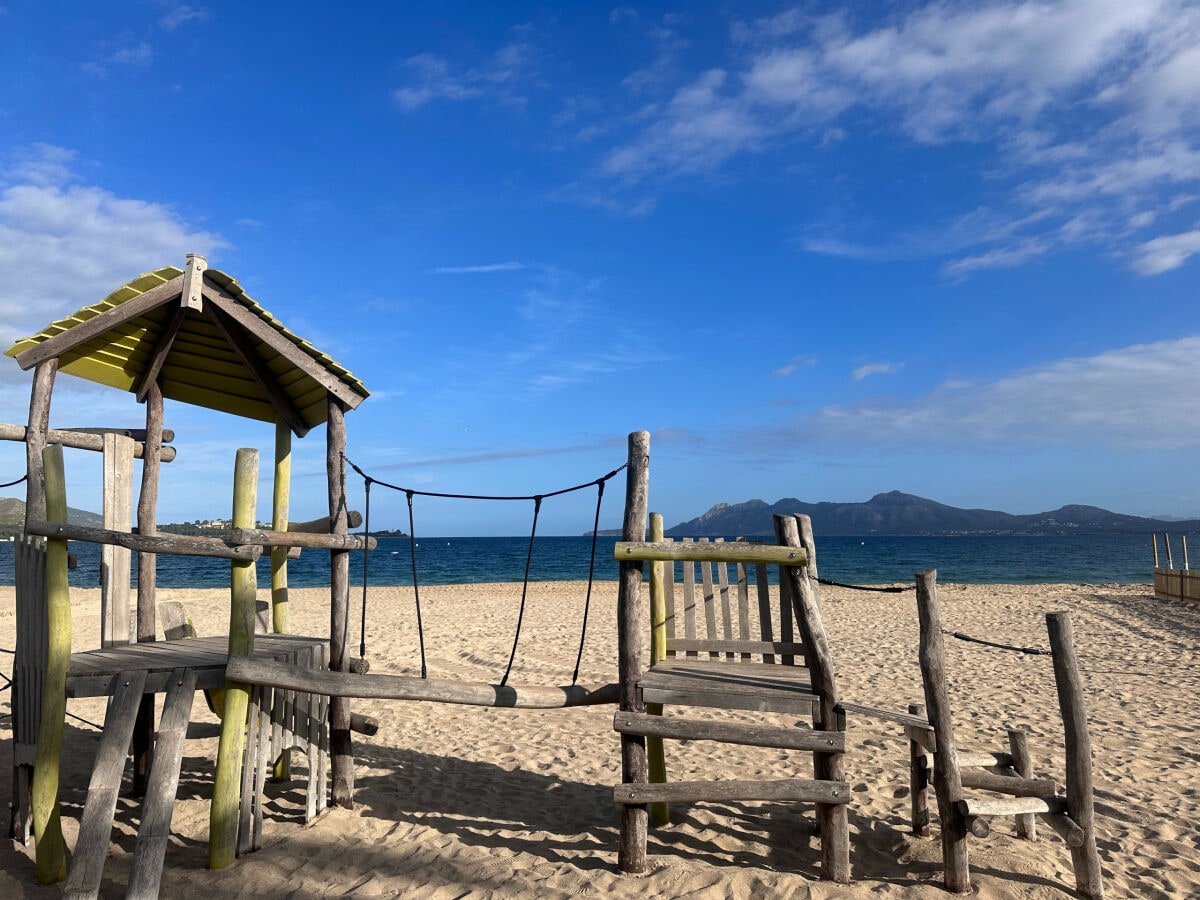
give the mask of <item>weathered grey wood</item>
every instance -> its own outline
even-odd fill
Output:
[[[17,355],[16,360],[22,370],[26,370],[42,362],[56,358],[72,348],[79,346],[111,329],[163,304],[178,298],[181,294],[183,277],[180,275],[93,317],[74,325],[69,329],[29,348]]]
[[[1065,811],[1058,813],[1041,813],[1042,820],[1071,848],[1083,848],[1086,839],[1083,829],[1078,826]]]
[[[631,557],[620,558],[618,597],[618,637],[619,707],[622,712],[645,712],[638,686],[642,671],[642,639],[643,605],[641,595],[643,565]],[[645,539],[648,512],[649,464],[649,433],[639,430],[628,435],[626,494],[622,536],[625,542],[641,542]],[[618,851],[618,866],[621,873],[643,874],[647,869],[646,849],[648,818],[648,806],[644,802],[623,804]],[[622,780],[625,785],[648,785],[649,773],[646,739],[639,735],[621,735]]]
[[[289,531],[290,494],[292,463],[292,434],[286,422],[280,419],[275,424],[274,461],[272,484],[272,511],[271,528],[275,531]],[[288,574],[289,547],[276,547],[271,550],[271,607],[272,631],[284,633],[290,630]],[[290,767],[290,756],[285,758],[284,768]],[[285,776],[290,773],[280,771],[279,776]]]
[[[172,673],[158,729],[154,760],[149,779],[127,890],[127,900],[151,900],[158,897],[162,870],[177,793],[186,733],[196,689],[196,672],[190,669],[175,669]]]
[[[802,779],[784,779],[780,780],[674,782],[661,784],[622,784],[614,787],[614,798],[617,803],[625,805],[644,804],[654,802],[748,801],[798,801],[832,805],[844,805],[850,801],[849,783]]]
[[[1072,847],[1072,858],[1078,892],[1091,900],[1103,898],[1103,877],[1095,837],[1095,820],[1090,737],[1087,722],[1085,697],[1074,646],[1072,621],[1069,612],[1049,612],[1046,616],[1057,693],[1064,727],[1066,796],[1070,818],[1082,829],[1084,839],[1079,847]]]
[[[207,258],[197,254],[188,254],[182,283],[180,309],[190,309],[198,312],[203,310],[203,299],[202,295],[203,283],[203,273],[208,269]]]
[[[373,736],[378,733],[380,722],[376,718],[359,713],[352,713],[350,726],[352,731],[367,736]]]
[[[207,302],[215,305],[245,330],[315,381],[348,409],[356,408],[364,398],[297,345],[277,331],[240,303],[221,287],[206,279],[204,283],[204,297]]]
[[[114,814],[126,759],[145,680],[145,672],[131,671],[115,675],[112,694],[79,828],[79,832],[64,892],[66,898],[95,898],[98,894],[113,827]]]
[[[26,846],[33,835],[31,808],[31,791],[41,715],[41,702],[48,658],[48,637],[45,575],[46,557],[46,541],[39,537],[20,535],[14,543],[16,645],[12,672],[13,790],[10,810],[9,837]]]
[[[48,427],[52,391],[58,366],[58,360],[51,358],[39,364],[33,379],[26,436],[27,471],[25,520],[44,519],[46,515],[46,506],[44,482],[44,468],[42,454],[49,442]]]
[[[218,308],[208,307],[204,312],[224,336],[255,382],[266,394],[280,419],[285,422],[298,437],[304,437],[310,429],[298,408],[256,352],[241,330]]]
[[[957,756],[950,705],[947,691],[939,605],[936,586],[936,570],[926,569],[916,575],[917,602],[920,627],[919,659],[930,723],[935,729],[936,752],[933,779],[940,817],[945,887],[952,892],[965,893],[971,890],[964,815],[957,805],[962,798],[962,781]]]
[[[159,336],[148,364],[142,372],[134,386],[134,392],[138,402],[144,402],[153,385],[157,384],[160,375],[178,334],[188,317],[188,309],[182,305],[175,312],[167,327]]]
[[[814,726],[823,731],[844,730],[845,720],[838,708],[839,700],[831,651],[821,617],[816,569],[815,543],[809,517],[800,515],[788,517],[775,515],[773,521],[778,543],[798,551],[804,562],[803,567],[780,566],[781,594],[790,597],[790,604],[806,650],[805,655],[813,689],[820,699],[814,706]],[[848,811],[842,803],[818,802],[817,815],[821,837],[822,877],[837,883],[848,883],[850,879]],[[814,773],[818,781],[842,783],[846,777],[843,753],[814,754]],[[790,638],[791,624],[785,614],[780,635],[785,641]]]
[[[761,691],[733,692],[719,692],[675,689],[647,688],[643,690],[643,698],[646,703],[703,707],[713,709],[742,710],[811,716],[814,705],[819,699],[815,694],[808,694],[795,691],[790,694],[768,695]]]
[[[264,530],[252,528],[232,528],[230,532],[230,541],[235,544],[268,547],[281,547],[298,546],[302,548],[359,551],[377,549],[377,542],[376,538],[355,534],[327,534]]]
[[[146,435],[145,429],[132,429],[117,427],[72,427],[63,429],[62,432],[84,435],[95,435],[102,436],[108,434],[112,434],[132,439],[136,443],[144,442]],[[176,437],[172,429],[163,429],[161,440],[165,444],[172,443]],[[1,429],[12,426],[0,426]],[[97,449],[92,447],[83,449]],[[0,438],[5,437],[1,433]]]
[[[720,597],[721,603],[723,638],[729,641],[733,641],[733,613],[730,595],[730,587],[727,565],[719,562],[715,567],[717,571],[717,583],[716,588]],[[732,653],[728,653],[729,657],[732,658]]]
[[[103,434],[108,433],[141,435],[145,430],[100,429],[93,432],[85,429],[52,429],[48,428],[44,431],[46,443],[59,443],[65,447],[99,452],[103,451]],[[27,441],[28,430],[26,426],[10,424],[0,424],[0,440],[23,442]],[[161,447],[160,457],[163,462],[173,461],[177,455],[174,447]],[[141,439],[135,439],[134,447],[134,459],[141,459],[144,454],[144,445]]]
[[[253,686],[249,693],[245,744],[240,768],[241,776],[236,844],[236,855],[240,857],[253,849],[253,829],[254,809],[257,804],[259,787],[263,782],[261,775],[265,765],[262,760],[262,744],[269,741],[269,714],[271,689],[260,686]],[[268,735],[264,735],[264,725],[268,731]]]
[[[227,675],[229,679],[251,684],[263,684],[285,689],[318,693],[331,697],[354,697],[368,699],[416,700],[478,706],[546,709],[612,703],[616,701],[617,689],[615,685],[593,687],[584,685],[548,686],[496,685],[447,679],[422,678],[415,676],[384,674],[365,674],[312,669],[261,659],[234,658],[229,661]]]
[[[787,643],[778,641],[773,642],[746,640],[711,640],[699,639],[695,640],[674,638],[669,638],[667,644],[668,650],[677,652],[688,651],[701,651],[731,654],[741,654],[748,660],[752,654],[760,655],[781,654],[802,654],[804,649],[803,644],[792,642]]]
[[[957,810],[964,816],[1011,816],[1024,813],[1043,814],[1065,814],[1067,806],[1066,798],[1053,796],[1039,797],[982,797],[974,796],[956,801]]]
[[[1016,796],[1046,797],[1055,795],[1057,787],[1053,779],[1041,778],[1027,778],[995,774],[980,768],[970,768],[960,767],[961,784],[963,788],[981,789],[1003,794]]]
[[[107,646],[117,643],[127,643],[131,640],[130,601],[131,554],[127,548],[112,544],[104,544],[101,553],[101,646]],[[133,480],[133,440],[125,436],[109,433],[103,435],[103,528],[109,531],[129,532],[132,526]]]
[[[969,834],[978,838],[985,838],[989,836],[991,831],[991,827],[987,818],[974,816],[964,816],[964,824]]]
[[[714,589],[712,574],[712,567],[707,561],[699,564],[701,579],[701,592],[707,640],[720,640],[720,635],[718,631],[715,606]],[[720,655],[713,651],[709,651],[709,656],[714,658]]]
[[[164,422],[163,397],[160,385],[156,382],[148,385],[144,395],[146,437],[137,510],[139,537],[153,537],[157,530],[157,504],[161,464],[160,460]],[[136,611],[136,637],[138,642],[152,642],[156,640],[156,584],[157,580],[156,553],[143,550],[138,553],[138,581]],[[133,736],[134,771],[133,791],[138,797],[144,794],[152,765],[155,697],[151,694],[143,698]]]
[[[839,710],[847,714],[856,714],[898,723],[910,728],[931,733],[933,730],[926,718],[922,715],[913,715],[891,710],[840,700],[838,706]]]
[[[1010,765],[1021,778],[1033,778],[1033,773],[1032,761],[1028,747],[1028,737],[1027,732],[1021,729],[1009,728],[1007,731],[1009,740],[1011,761]],[[1036,840],[1036,817],[1032,814],[1021,814],[1015,818],[1015,830],[1018,836],[1027,840]]]
[[[332,534],[346,535],[348,531],[347,512],[349,508],[345,492],[345,450],[346,446],[345,407],[332,391],[327,398],[327,417],[326,465],[328,484],[329,514]],[[330,760],[332,780],[332,803],[349,809],[352,805],[354,777],[350,723],[350,704],[345,696],[331,698],[329,709]],[[336,672],[346,672],[349,668],[347,654],[349,612],[349,552],[344,550],[330,550],[331,577],[330,636],[329,668]]]
[[[164,601],[159,604],[159,610],[163,633],[165,640],[170,641],[187,638],[196,637],[195,630],[188,620],[185,609],[182,603],[178,601]]]
[[[756,592],[759,614],[759,627],[761,639],[766,642],[774,641],[773,621],[774,617],[771,606],[769,588],[768,570],[766,564],[752,564],[755,575]],[[763,659],[764,663],[777,663],[774,654],[766,654]]]
[[[26,530],[31,534],[103,544],[111,544],[137,551],[141,555],[162,553],[174,555],[197,556],[253,561],[263,554],[262,547],[254,545],[232,545],[218,538],[173,534],[131,534],[86,526],[52,523],[41,521],[31,521]]]
[[[911,831],[914,835],[925,837],[930,834],[930,819],[928,803],[929,786],[931,782],[930,759],[923,744],[917,739],[917,734],[923,737],[929,733],[912,727],[904,729],[909,738]],[[909,704],[908,712],[913,718],[925,719],[925,708],[923,704]]]
[[[796,547],[789,547],[772,544],[753,544],[745,542],[716,542],[667,541],[659,543],[632,541],[620,541],[614,545],[614,559],[618,561],[676,561],[709,562],[718,560],[729,563],[755,563],[791,566],[804,566],[806,562],[803,549]]]
[[[821,732],[795,728],[758,725],[623,712],[617,712],[614,718],[614,729],[621,733],[680,740],[701,740],[813,752],[845,752],[845,734],[840,732]]]

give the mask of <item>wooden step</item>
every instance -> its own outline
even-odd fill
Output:
[[[618,712],[614,718],[614,729],[621,733],[681,740],[708,740],[754,746],[817,752],[840,753],[845,751],[845,733],[839,732],[815,731],[792,727],[768,726],[626,712]]]
[[[804,779],[786,779],[766,781],[701,781],[654,784],[621,784],[614,787],[614,801],[619,804],[643,804],[661,802],[732,801],[738,800],[757,801],[803,801],[827,804],[847,804],[850,799],[849,783],[838,781],[823,781]]]
[[[136,718],[146,679],[144,669],[119,673],[113,677],[110,702],[90,783],[64,895],[73,900],[97,897],[111,837],[116,804]]]
[[[177,792],[186,733],[196,689],[196,672],[192,669],[181,668],[172,671],[160,722],[128,887],[127,898],[154,898],[158,896],[163,864]]]

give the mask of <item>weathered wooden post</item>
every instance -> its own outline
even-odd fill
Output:
[[[643,712],[644,708],[636,688],[642,669],[642,642],[636,638],[643,628],[641,590],[644,564],[634,561],[621,561],[618,600],[619,639],[618,658],[620,687],[619,708],[622,712]],[[628,465],[626,479],[626,500],[622,534],[622,541],[639,542],[645,540],[648,493],[649,433],[642,431],[631,433],[628,438]],[[622,823],[618,852],[618,867],[622,873],[641,874],[647,869],[646,848],[648,809],[645,804],[623,804],[621,808]],[[623,782],[642,784],[648,782],[649,774],[646,740],[645,736],[621,733]]]
[[[248,685],[227,680],[224,693],[224,704],[213,794],[210,810],[209,868],[220,869],[234,861],[237,849],[241,772],[245,743],[250,690]],[[256,561],[239,559],[231,561],[231,594],[229,636],[229,657],[251,655],[253,651],[256,591]],[[254,528],[258,474],[258,455],[256,450],[243,448],[237,451],[233,495],[233,523],[235,528]]]
[[[348,534],[348,508],[344,490],[346,432],[343,403],[330,393],[327,402],[328,415],[326,456],[330,523],[330,533],[342,535]],[[333,805],[352,807],[354,782],[353,753],[350,725],[351,712],[349,698],[331,696],[329,709],[330,761],[332,778],[331,797]],[[349,671],[347,655],[349,603],[349,575],[350,555],[348,550],[331,550],[330,671]]]
[[[46,594],[48,639],[48,661],[42,688],[41,715],[32,789],[33,826],[36,843],[36,870],[39,883],[50,884],[66,879],[66,850],[61,827],[59,799],[60,768],[66,701],[66,676],[70,664],[72,628],[68,579],[67,544],[66,539],[47,539],[45,589]],[[42,452],[45,513],[48,522],[67,523],[67,507],[62,449],[60,445],[51,445]]]
[[[1009,728],[1008,733],[1010,752],[1013,758],[1013,768],[1021,778],[1032,779],[1033,775],[1032,759],[1028,747],[1028,735],[1025,730],[1017,728]],[[1036,816],[1032,813],[1023,813],[1015,816],[1015,829],[1018,836],[1028,840],[1036,840]]]
[[[161,388],[156,380],[147,385],[145,394],[146,418],[141,486],[138,503],[138,528],[141,535],[157,534],[156,520],[163,430],[163,397]],[[132,748],[134,760],[133,791],[136,796],[143,795],[147,786],[153,757],[155,705],[155,695],[147,692],[141,699],[134,729]],[[137,642],[152,642],[156,640],[156,553],[138,552],[138,582],[136,624]]]
[[[130,622],[130,573],[131,553],[130,549],[105,543],[101,547],[101,647],[130,643],[131,633]],[[128,436],[107,431],[102,437],[103,481],[103,527],[111,531],[129,532],[131,528],[134,440]]]
[[[651,667],[667,657],[667,635],[665,581],[665,563],[661,561],[652,561],[651,565],[650,617],[651,627],[650,662]],[[647,745],[649,779],[651,783],[666,783],[667,778],[663,738],[655,736],[647,736]],[[670,820],[669,803],[657,802],[650,805],[649,816],[655,825],[667,825]],[[650,513],[648,541],[659,542],[664,540],[663,516],[659,513]],[[646,704],[647,714],[661,715],[663,710],[662,704]]]
[[[928,837],[930,833],[930,820],[928,804],[928,791],[931,781],[931,775],[928,764],[928,754],[925,748],[916,737],[917,732],[912,726],[908,726],[910,765],[910,785],[911,831],[915,836]],[[908,711],[910,715],[925,717],[926,709],[924,704],[908,704]]]
[[[287,532],[289,521],[292,440],[292,431],[283,419],[276,422],[273,488],[272,531]],[[274,633],[289,633],[288,598],[288,546],[271,547],[270,563],[271,571],[272,626]]]
[[[1066,758],[1066,797],[1069,816],[1083,832],[1079,846],[1070,845],[1077,890],[1090,900],[1100,900],[1103,896],[1103,878],[1095,837],[1095,819],[1090,738],[1087,722],[1083,688],[1073,642],[1073,628],[1069,612],[1051,612],[1046,615],[1057,692],[1063,721]]]
[[[958,807],[962,794],[961,779],[946,682],[940,611],[937,594],[935,569],[927,569],[916,574],[916,587],[920,629],[919,659],[930,723],[935,730],[935,754],[933,779],[941,826],[945,888],[956,893],[965,893],[971,890],[969,871],[966,822]]]

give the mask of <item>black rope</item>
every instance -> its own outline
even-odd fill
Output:
[[[960,640],[999,649],[1031,655],[1053,656],[1052,651],[1033,647],[1020,647],[994,642],[972,637],[963,633],[942,629],[942,633]]]
[[[534,510],[523,579],[522,592],[513,644],[509,660],[502,678],[499,686],[506,686],[514,662],[522,626],[526,603],[530,571],[538,521],[542,500],[542,496],[535,496],[534,501]]]
[[[626,463],[598,479],[550,492],[536,495],[486,495],[447,493],[422,491],[395,485],[370,476],[347,458],[346,462],[361,476],[390,489],[408,494],[438,498],[455,499],[513,501],[531,501],[540,502],[540,500],[558,496],[588,488],[598,483],[610,480],[626,468]]]
[[[94,728],[99,731],[103,731],[103,727],[97,724],[72,713],[66,712],[67,716]]]
[[[370,540],[370,497],[371,479],[366,479],[365,483],[364,541],[362,587],[360,638],[360,659],[366,661],[366,651],[365,636],[367,612],[367,598],[369,563],[370,553],[367,547]]]
[[[23,482],[27,479],[28,475],[26,474],[15,480],[4,484],[0,484],[0,488],[5,488],[14,486]]]
[[[417,545],[414,523],[413,506],[413,492],[406,490],[409,520],[410,557],[414,591],[421,664],[421,678],[427,678],[427,667],[422,614],[419,593],[419,585],[415,550]]]
[[[594,574],[596,555],[599,519],[604,491],[605,481],[601,480],[597,482],[597,502],[594,516],[587,588],[584,607],[580,641],[571,683],[574,686],[577,682],[586,638],[591,597],[594,580]]]
[[[916,589],[914,584],[913,586],[887,587],[863,586],[842,583],[822,578],[818,578],[819,583],[825,585],[851,589],[861,591],[892,593],[898,593]]]

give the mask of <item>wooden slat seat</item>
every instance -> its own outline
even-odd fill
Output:
[[[820,699],[813,692],[807,668],[771,664],[683,659],[675,658],[657,663],[645,672],[639,682],[644,702],[793,714],[811,714],[813,703]]]

